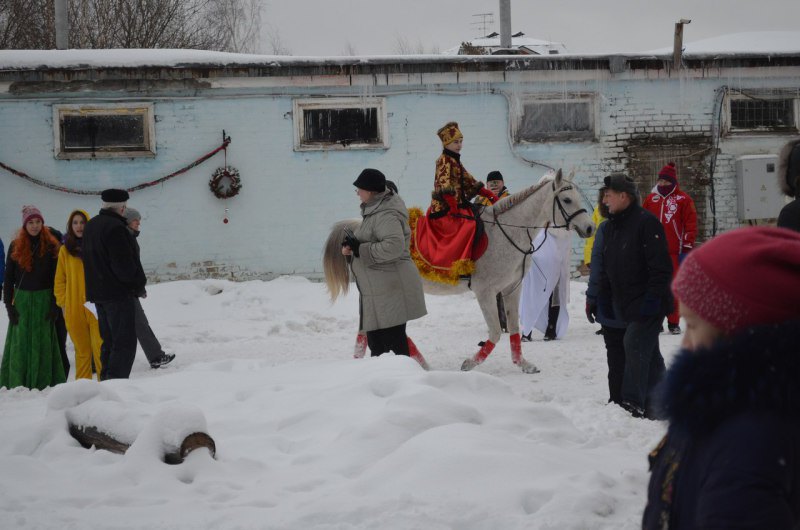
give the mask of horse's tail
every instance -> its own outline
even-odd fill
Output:
[[[346,257],[341,253],[342,243],[345,237],[345,227],[353,231],[361,224],[361,220],[354,219],[336,222],[333,226],[330,234],[325,243],[323,253],[323,268],[326,286],[332,301],[334,301],[341,295],[347,294],[350,282],[350,271]]]

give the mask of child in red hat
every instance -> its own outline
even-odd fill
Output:
[[[800,523],[800,353],[798,343],[800,324],[800,234],[784,228],[759,227],[738,229],[716,237],[688,255],[672,285],[687,326],[681,350],[669,368],[657,398],[669,424],[667,435],[650,455],[651,478],[642,528],[797,528]]]

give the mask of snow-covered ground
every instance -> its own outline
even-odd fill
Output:
[[[184,281],[152,285],[143,303],[155,332],[177,358],[167,369],[151,370],[140,350],[130,380],[69,383],[47,391],[0,390],[0,528],[6,529],[189,529],[638,529],[648,480],[647,454],[665,432],[663,423],[633,419],[616,406],[607,405],[607,371],[603,341],[583,315],[585,282],[571,283],[570,329],[563,340],[545,343],[536,331],[534,343],[523,343],[524,355],[542,370],[538,375],[525,375],[512,364],[506,336],[484,365],[470,373],[459,372],[462,359],[478,350],[477,341],[484,339],[484,325],[473,295],[427,296],[429,315],[408,325],[408,330],[433,369],[426,373],[412,360],[391,355],[354,361],[352,352],[357,321],[357,296],[353,290],[343,301],[330,305],[323,285],[297,277],[283,277],[270,282]],[[120,410],[119,419],[104,420],[120,431],[142,432],[126,455],[84,449],[67,433],[65,415],[72,405],[87,398],[83,406]],[[158,442],[182,428],[181,422],[202,423],[191,411],[201,411],[218,448],[216,461],[204,451],[193,452],[181,466],[160,463]],[[681,338],[662,335],[662,347],[668,364]],[[4,340],[8,319],[0,311],[0,340]]]

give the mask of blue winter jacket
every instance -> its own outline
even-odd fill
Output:
[[[712,348],[695,352],[683,351],[678,354],[657,391],[662,411],[669,420],[668,434],[650,455],[651,475],[643,524],[644,529],[755,529],[786,530],[800,528],[800,377],[800,357],[797,350],[797,332],[800,320],[751,328],[734,337],[717,342]]]
[[[601,274],[604,266],[603,253],[604,235],[606,227],[609,224],[605,221],[599,225],[595,234],[595,241],[592,249],[589,282],[586,294],[588,302],[597,305],[596,321],[604,326],[616,328],[626,328],[626,323],[620,319],[616,319],[613,310],[610,296],[601,296],[599,283]]]

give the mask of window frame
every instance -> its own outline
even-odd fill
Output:
[[[128,102],[124,103],[54,104],[53,106],[54,154],[57,159],[71,160],[76,159],[114,158],[152,158],[156,156],[154,103],[148,102],[139,102],[133,103]],[[100,115],[112,115],[121,113],[135,115],[141,113],[144,117],[144,138],[141,148],[101,148],[95,151],[77,151],[66,150],[62,142],[62,120],[64,116],[85,114]]]
[[[725,117],[724,130],[727,135],[736,136],[752,135],[759,136],[772,136],[795,135],[800,131],[800,98],[788,95],[772,94],[751,93],[749,94],[730,94],[725,100]],[[793,126],[782,129],[773,128],[769,129],[742,128],[734,127],[732,121],[732,102],[735,101],[750,100],[748,99],[771,100],[788,100],[792,101],[792,109],[794,121]]]
[[[390,145],[388,130],[388,117],[385,97],[318,97],[314,98],[298,98],[293,100],[293,117],[294,151],[339,151],[362,150],[384,150],[389,149]],[[339,142],[311,143],[304,143],[305,123],[305,111],[329,109],[333,110],[354,108],[375,108],[377,113],[377,124],[379,141],[374,143],[353,142],[345,145]]]
[[[597,126],[599,122],[597,99],[596,93],[581,93],[553,94],[545,94],[527,95],[518,100],[512,135],[515,144],[538,145],[549,142],[576,143],[585,143],[596,142],[598,137]],[[525,113],[525,107],[534,104],[557,104],[560,103],[581,103],[588,104],[588,117],[590,121],[590,131],[585,132],[565,131],[543,134],[541,139],[524,139],[520,137],[520,133]]]

